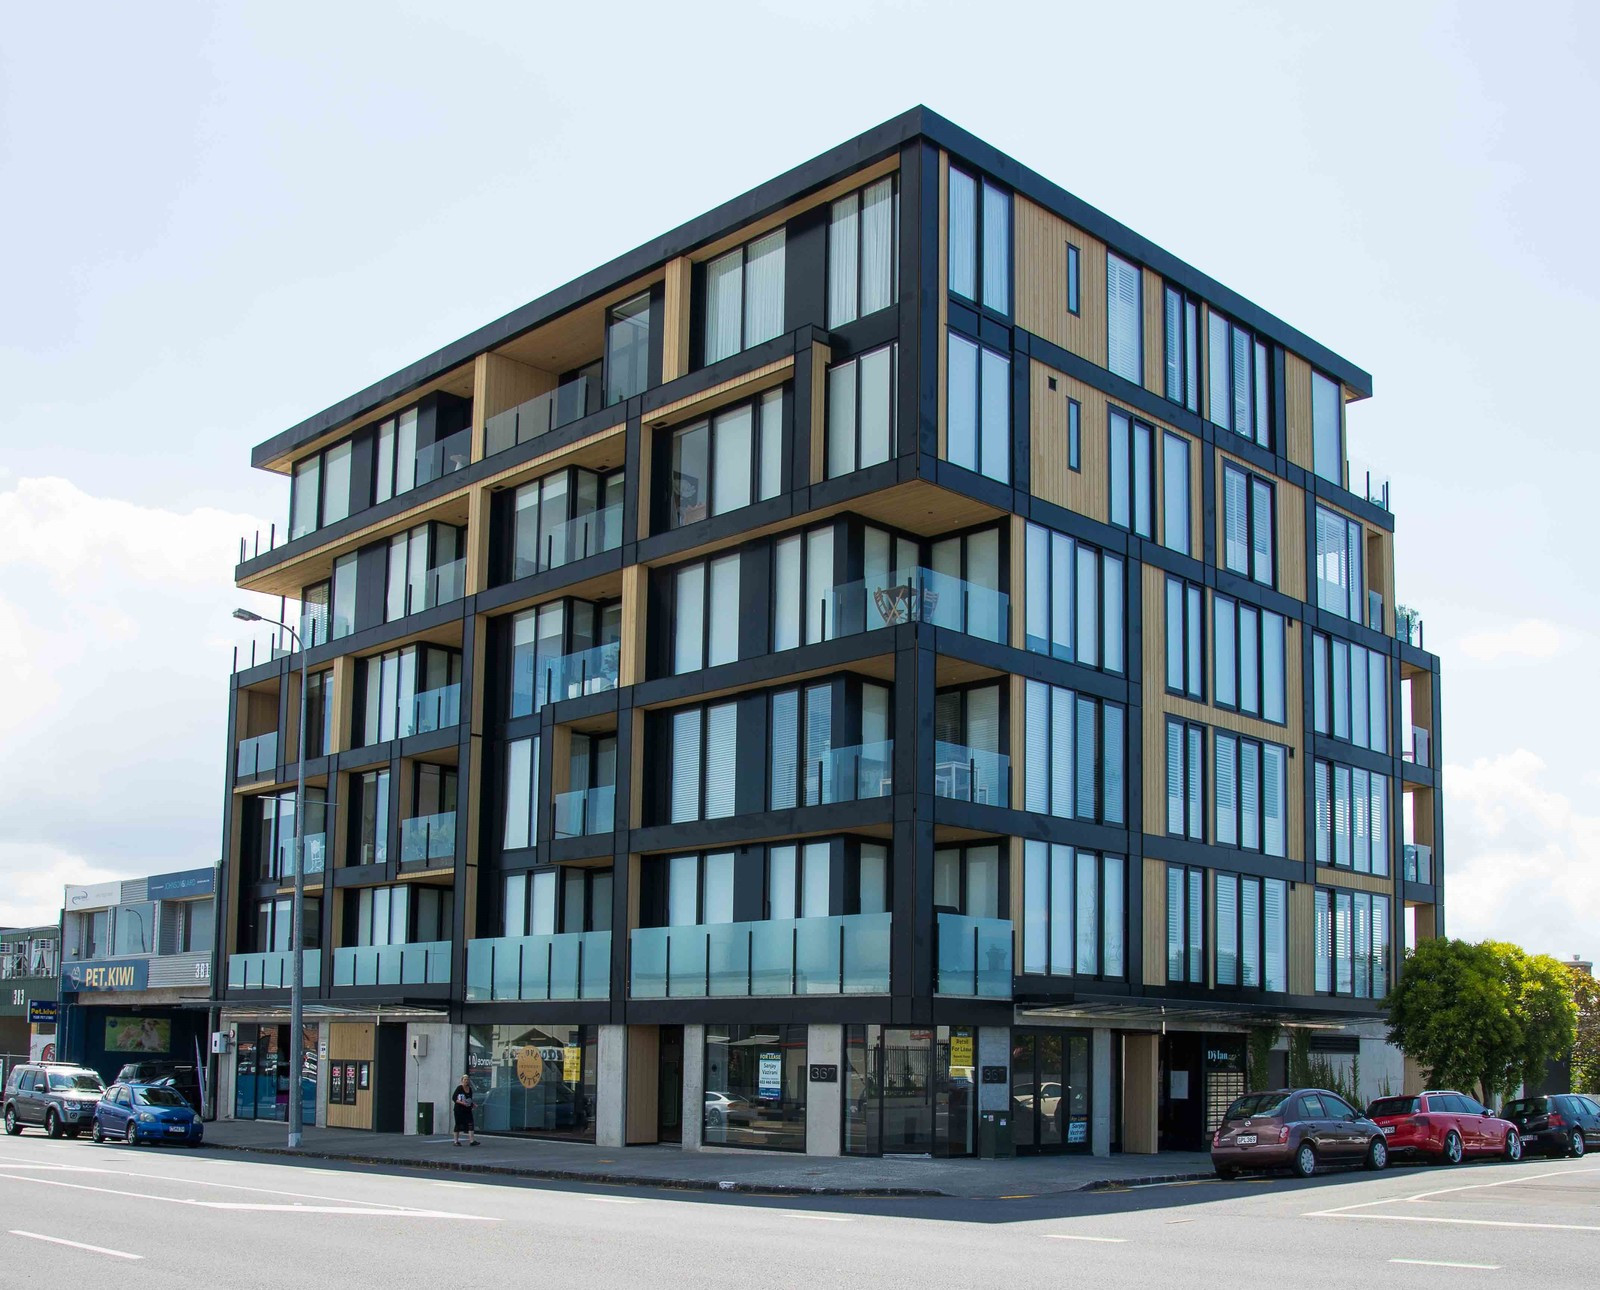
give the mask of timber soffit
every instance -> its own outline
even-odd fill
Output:
[[[259,444],[252,451],[252,466],[260,467],[329,432],[552,319],[707,242],[895,152],[920,136],[977,165],[1025,196],[1168,279],[1183,286],[1247,326],[1278,341],[1366,398],[1372,391],[1372,376],[1286,323],[925,106],[918,106],[853,138],[528,303]]]

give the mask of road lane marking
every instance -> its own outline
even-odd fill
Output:
[[[128,1260],[142,1260],[142,1255],[120,1251],[56,1237],[14,1229],[9,1233],[18,1236]]]
[[[641,1199],[590,1195],[582,1195],[583,1199],[599,1203],[623,1204],[627,1205],[643,1203]]]
[[[1391,1258],[1388,1262],[1395,1264],[1460,1269],[1483,1270],[1499,1270],[1502,1266],[1476,1263],[1415,1259]]]
[[[1473,1226],[1495,1228],[1600,1232],[1600,1225],[1588,1225],[1475,1219],[1418,1215],[1361,1214],[1328,1212],[1326,1213],[1304,1215],[1304,1217],[1323,1217],[1361,1221],[1388,1221]]]
[[[1115,1238],[1099,1236],[1068,1234],[1044,1234],[1047,1239],[1055,1239],[1103,1243],[1127,1243],[1127,1238]]]
[[[833,1215],[788,1213],[781,1216],[786,1218],[799,1220],[818,1221],[849,1222],[854,1220],[850,1217]]]

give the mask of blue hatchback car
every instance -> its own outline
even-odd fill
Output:
[[[93,1141],[122,1140],[133,1146],[143,1142],[170,1142],[199,1147],[203,1138],[203,1125],[197,1114],[176,1088],[168,1084],[115,1083],[106,1091],[96,1109],[92,1131]]]

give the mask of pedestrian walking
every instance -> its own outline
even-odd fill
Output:
[[[478,1145],[475,1134],[474,1112],[475,1094],[469,1075],[464,1073],[452,1095],[454,1118],[453,1145],[460,1145],[462,1132],[466,1133],[469,1145],[474,1146]]]

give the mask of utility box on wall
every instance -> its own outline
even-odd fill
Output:
[[[415,1033],[410,1036],[409,1043],[411,1057],[419,1059],[427,1057],[429,1049],[428,1044],[428,1035],[424,1033]]]

